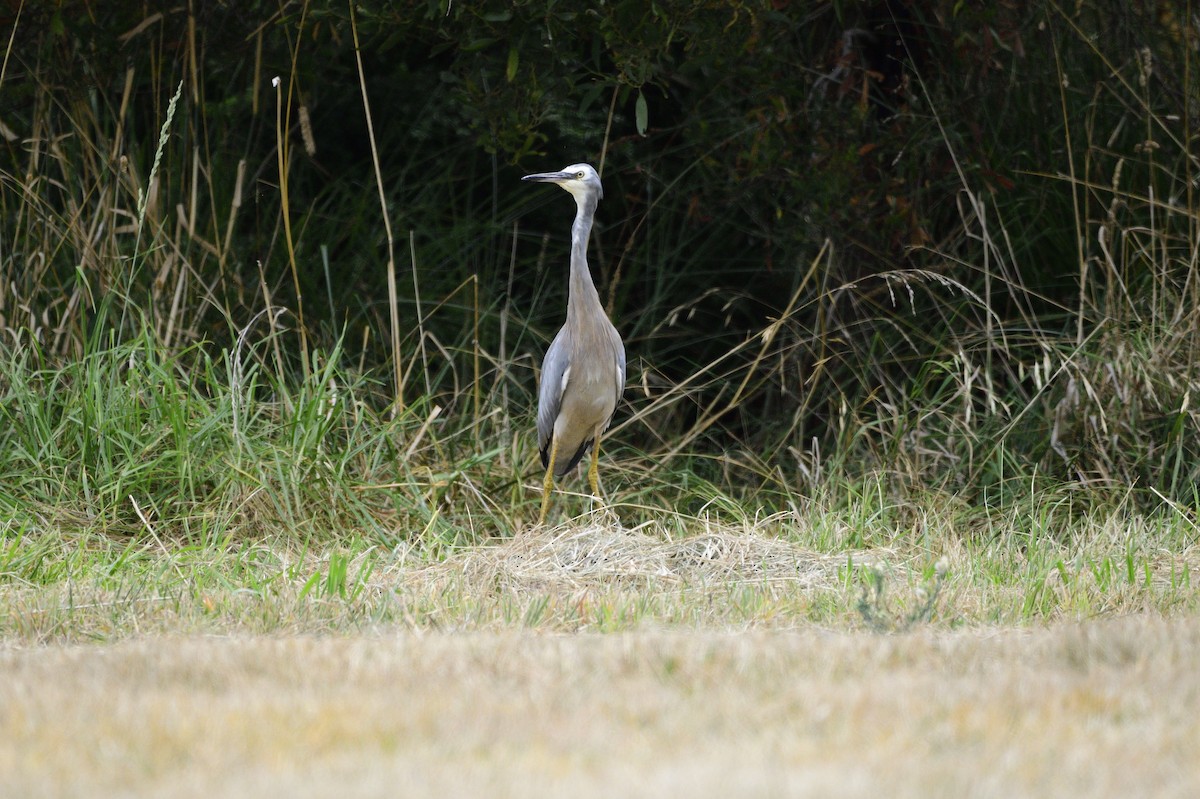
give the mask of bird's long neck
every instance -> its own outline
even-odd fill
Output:
[[[597,199],[592,195],[577,201],[577,212],[572,229],[572,245],[570,263],[568,310],[568,321],[595,318],[586,313],[586,310],[600,310],[600,316],[604,316],[598,293],[591,276],[587,261],[587,251]]]

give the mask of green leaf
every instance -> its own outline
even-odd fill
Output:
[[[509,51],[506,68],[506,76],[507,82],[512,83],[516,75],[519,62],[519,54],[517,49],[514,45]]]
[[[648,127],[648,108],[646,100],[641,90],[639,90],[635,105],[636,125],[638,134],[645,137]]]
[[[298,599],[302,600],[319,584],[321,577],[320,571],[318,570],[306,581],[300,592]]]
[[[461,47],[462,52],[478,52],[496,43],[499,39],[495,37],[484,37],[469,42]]]

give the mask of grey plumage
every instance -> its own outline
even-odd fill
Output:
[[[597,463],[600,435],[608,428],[624,388],[626,372],[626,358],[622,340],[603,309],[587,263],[588,242],[598,201],[603,195],[599,176],[589,164],[573,164],[558,172],[531,174],[522,180],[555,183],[572,194],[578,207],[572,229],[569,286],[566,320],[546,352],[542,367],[537,424],[540,455],[546,471],[542,515],[544,521],[553,484],[552,476],[564,476],[592,448],[592,464],[587,475],[594,494],[599,494]]]

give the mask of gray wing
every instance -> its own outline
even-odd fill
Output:
[[[617,372],[616,385],[616,400],[613,411],[605,428],[610,424],[622,397],[626,380],[626,355],[622,340],[614,328],[611,335],[612,338],[616,357]]]
[[[552,436],[555,422],[559,413],[570,365],[569,361],[567,341],[568,335],[565,325],[553,339],[544,357],[539,388],[539,398],[537,420],[538,441],[543,463],[548,457],[548,445]]]

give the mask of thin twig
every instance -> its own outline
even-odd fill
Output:
[[[395,274],[394,241],[383,185],[382,176],[366,85],[357,26],[354,1],[349,0],[348,4],[357,69],[365,114],[370,148],[387,244],[387,286],[388,290],[393,371],[394,411],[398,413],[404,409],[404,381],[401,364],[398,299]]]

